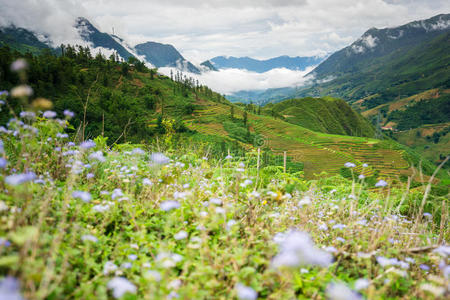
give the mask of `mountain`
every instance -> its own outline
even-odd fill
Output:
[[[148,42],[136,45],[135,48],[138,54],[144,56],[146,60],[152,64],[157,67],[174,67],[181,70],[186,71],[193,73],[200,74],[200,70],[191,63],[184,58],[172,45],[167,44],[163,44],[155,42]]]
[[[362,37],[349,46],[335,53],[322,63],[311,73],[319,83],[303,91],[298,95],[329,95],[341,97],[351,102],[365,97],[372,96],[368,105],[372,107],[392,100],[398,97],[410,96],[432,88],[449,86],[450,74],[449,70],[450,52],[450,14],[436,16],[427,20],[412,22],[396,28],[377,29],[373,28],[364,33]]]
[[[315,79],[303,87],[287,88],[282,92],[284,99],[291,98],[331,96],[341,98],[352,103],[359,100],[363,99],[368,109],[387,102],[417,94],[438,87],[445,88],[450,86],[450,73],[449,69],[450,53],[449,33],[450,29],[450,14],[441,14],[426,20],[416,21],[394,28],[377,29],[371,28],[352,44],[333,54],[317,66],[309,75]],[[258,102],[265,103],[273,101],[273,91],[269,90],[263,93],[258,93]]]
[[[121,40],[116,37],[116,39],[113,38],[113,36],[106,33],[101,32],[94,26],[85,18],[81,17],[76,19],[75,28],[77,28],[80,35],[82,39],[93,44],[93,48],[100,47],[113,50],[117,52],[124,60],[128,60],[128,58],[134,56],[125,46],[120,43]]]
[[[285,100],[281,102],[264,106],[263,111],[268,111],[277,115],[287,122],[294,124],[319,132],[334,134],[354,136],[371,137],[375,137],[375,129],[363,116],[353,110],[348,103],[343,100],[329,97],[319,98],[313,98],[310,97],[306,98]]]
[[[43,49],[48,49],[49,47],[47,44],[38,39],[38,37],[32,32],[26,29],[12,26],[4,27],[0,28],[0,46],[7,45],[11,48],[16,50],[20,52],[24,52],[39,53]]]
[[[210,63],[212,62],[208,60],[203,62],[199,65],[205,69],[205,71],[218,71],[218,69],[214,67],[212,63]]]
[[[214,67],[218,69],[235,68],[239,69],[243,69],[254,72],[263,73],[276,68],[285,68],[293,70],[304,70],[309,67],[319,64],[323,59],[319,57],[298,57],[281,56],[265,60],[259,60],[248,57],[219,56],[218,56],[213,58],[210,60]]]

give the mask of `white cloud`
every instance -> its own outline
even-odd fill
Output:
[[[118,35],[124,38],[132,45],[149,40],[172,44],[188,59],[198,63],[206,59],[219,55],[248,56],[256,58],[267,58],[282,55],[300,56],[321,55],[339,50],[358,38],[369,28],[374,27],[380,28],[397,26],[413,20],[422,19],[450,11],[450,2],[446,0],[423,1],[419,0],[267,0],[212,0],[208,1],[198,0],[187,1],[183,0],[34,0],[0,0],[0,24],[14,22],[19,26],[50,35],[55,43],[77,41],[77,33],[71,26],[76,16],[85,16],[103,31],[112,32],[113,27]]]
[[[203,73],[199,75],[195,74],[185,73],[188,77],[192,77],[198,80],[202,84],[206,85],[215,91],[224,94],[229,94],[243,90],[263,90],[271,88],[277,88],[299,86],[303,85],[313,78],[311,77],[303,77],[315,67],[310,67],[303,71],[298,71],[281,68],[273,69],[264,73],[258,73],[240,69],[223,69],[216,72],[215,71]],[[161,73],[169,76],[171,70],[176,73],[176,70],[169,68],[160,68],[157,70]]]

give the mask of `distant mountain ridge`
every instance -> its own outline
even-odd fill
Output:
[[[82,40],[90,44],[94,48],[102,48],[114,51],[122,58],[126,61],[130,57],[135,57],[142,61],[144,57],[146,62],[153,66],[160,67],[172,67],[180,69],[181,71],[199,74],[201,70],[183,57],[172,45],[168,45],[155,42],[146,42],[133,47],[127,44],[125,40],[116,35],[102,32],[98,29],[87,19],[83,17],[78,17],[74,23],[74,28],[76,28]],[[52,48],[49,40],[48,44],[42,41],[42,37],[38,38],[37,34],[29,30],[12,25],[7,27],[0,27],[0,45],[7,45],[19,51],[24,52],[29,51],[36,54],[41,50],[47,48]]]
[[[433,88],[450,88],[450,14],[441,14],[425,20],[411,22],[398,27],[381,29],[371,28],[352,44],[332,54],[307,75],[314,79],[310,81],[304,87],[289,87],[276,90],[268,90],[264,92],[252,93],[247,91],[246,94],[256,97],[244,99],[245,93],[241,92],[236,94],[241,101],[250,101],[262,103],[274,102],[292,98],[331,96],[344,99],[352,103],[361,99],[365,102],[364,106],[369,109],[381,104],[420,93]],[[276,94],[282,97],[276,99]]]
[[[239,69],[243,69],[259,73],[263,73],[276,68],[284,68],[294,70],[304,70],[309,67],[314,66],[320,63],[325,58],[315,57],[290,57],[285,55],[265,60],[259,60],[248,57],[219,56],[210,59],[210,61],[215,68],[219,69],[234,68]]]
[[[172,67],[187,71],[193,73],[199,74],[200,70],[191,63],[184,58],[172,45],[167,44],[163,44],[155,42],[146,42],[135,46],[136,51],[139,55],[143,55],[147,61],[151,63],[157,67]]]

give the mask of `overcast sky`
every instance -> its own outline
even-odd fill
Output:
[[[132,46],[142,42],[151,41],[172,44],[189,60],[198,64],[203,61],[219,55],[242,56],[264,59],[282,55],[299,56],[320,56],[329,54],[350,44],[371,27],[383,28],[401,25],[414,20],[425,19],[441,13],[450,13],[450,0],[230,0],[226,1],[214,0],[203,1],[195,0],[0,0],[0,26],[13,23],[17,26],[48,35],[56,46],[62,43],[81,44],[79,34],[73,27],[75,17],[82,16],[88,18],[99,30],[111,33],[114,26],[115,33],[123,38]],[[305,71],[294,71],[283,69],[277,69],[261,74],[243,70],[230,69],[217,72],[209,72],[195,77],[215,90],[222,93],[230,93],[241,90],[263,89],[302,85],[305,81]],[[170,73],[169,69],[161,67],[160,72]]]
[[[70,28],[76,16],[85,16],[103,31],[111,32],[113,26],[117,34],[123,37],[133,45],[137,43],[150,40],[173,44],[188,59],[197,62],[219,55],[246,56],[258,58],[267,58],[281,55],[302,56],[321,55],[335,51],[349,44],[371,27],[381,28],[400,25],[413,20],[428,18],[437,14],[450,12],[450,1],[446,0],[259,0],[230,0],[226,1],[214,0],[202,1],[196,0],[14,0],[0,0],[0,24],[11,22],[36,31],[45,31],[58,41],[71,41],[76,39],[76,32]]]

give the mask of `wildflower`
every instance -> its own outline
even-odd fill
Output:
[[[365,175],[361,174],[357,177],[361,180],[365,179]]]
[[[252,184],[253,182],[252,180],[248,179],[247,179],[242,183],[241,182],[240,186],[245,188],[247,186]]]
[[[333,226],[332,229],[344,229],[346,226],[347,225],[341,224],[337,224]]]
[[[227,160],[231,160],[233,157],[230,155],[228,155],[224,158]]]
[[[132,263],[128,262],[124,262],[126,263],[122,263],[120,267],[122,268],[120,269],[130,269],[132,267]]]
[[[81,238],[82,241],[90,241],[95,243],[99,241],[98,240],[95,236],[91,235],[83,235]]]
[[[96,176],[92,173],[88,173],[86,176],[87,179],[90,179],[95,177]]]
[[[113,291],[113,295],[116,299],[121,298],[124,294],[128,293],[135,294],[137,290],[136,286],[129,281],[125,278],[121,277],[115,277],[109,281],[107,285],[107,288]]]
[[[387,266],[394,265],[398,265],[399,263],[398,259],[394,258],[391,258],[391,259],[381,256],[377,256],[376,259],[379,264],[384,267]]]
[[[299,207],[300,206],[306,205],[310,205],[312,202],[310,196],[306,195],[298,202]]]
[[[4,153],[4,144],[2,140],[0,140],[0,153]]]
[[[37,116],[36,115],[34,112],[30,111],[21,111],[19,115],[21,118],[28,119],[32,120],[33,119]]]
[[[47,111],[46,111],[43,113],[43,117],[48,119],[52,119],[56,117],[57,113],[56,115],[56,112],[49,110]]]
[[[232,229],[230,228],[236,224],[238,223],[233,219],[232,219],[228,221],[226,225],[226,229],[228,230]]]
[[[335,247],[331,246],[327,246],[329,247],[325,247],[324,250],[331,253],[337,253],[338,251]]]
[[[82,142],[80,145],[80,147],[84,149],[88,149],[92,148],[96,146],[95,142],[91,140],[89,140]]]
[[[28,68],[28,65],[26,60],[22,58],[20,58],[16,60],[11,64],[11,71],[16,72],[22,71]]]
[[[70,137],[67,135],[69,134],[63,133],[65,134],[61,133],[57,133],[56,136],[56,137],[62,139]]]
[[[122,197],[124,195],[121,189],[119,188],[115,188],[117,189],[114,189],[111,195],[111,199],[114,200],[117,198]]]
[[[352,300],[363,299],[361,295],[356,292],[352,290],[344,284],[342,283],[333,283],[329,284],[326,290],[327,297],[332,300]]]
[[[5,169],[8,163],[6,159],[4,158],[0,158],[0,169]]]
[[[75,191],[72,193],[72,197],[78,199],[82,200],[82,201],[87,203],[91,201],[92,197],[90,193],[89,192],[81,191]]]
[[[15,98],[28,97],[32,95],[33,93],[33,91],[31,87],[27,85],[19,85],[11,90],[11,96]]]
[[[152,181],[148,178],[144,178],[142,182],[143,186],[144,185],[150,186],[153,185]]]
[[[169,211],[173,209],[176,209],[180,207],[180,203],[177,201],[171,200],[167,200],[169,201],[165,201],[160,204],[160,208],[164,211]]]
[[[161,153],[152,153],[150,159],[156,164],[161,164],[159,165],[168,164],[170,161],[170,159],[163,154]]]
[[[347,162],[343,165],[347,168],[353,168],[357,166],[353,163],[351,162]]]
[[[16,174],[10,175],[5,178],[5,183],[15,186],[34,180],[36,177],[36,175],[32,172],[28,172],[26,173]]]
[[[445,288],[443,287],[438,287],[429,283],[425,283],[420,286],[421,289],[430,293],[434,295],[434,297],[438,298],[445,294]]]
[[[139,148],[134,148],[136,149],[133,149],[131,153],[134,155],[141,155],[145,154],[145,151]]]
[[[118,268],[116,264],[115,264],[111,261],[107,261],[104,266],[103,270],[103,274],[106,275],[111,274],[109,273],[115,272]]]
[[[172,280],[167,286],[167,288],[172,289],[179,289],[180,285],[181,287],[182,281],[179,279],[174,279],[176,280]]]
[[[63,112],[64,116],[69,119],[74,117],[75,114],[73,114],[75,113],[67,109],[66,108]]]
[[[220,205],[222,204],[222,200],[218,198],[212,198],[208,201],[211,203],[216,205]]]
[[[431,214],[427,212],[423,213],[423,216],[427,218],[432,218],[432,214]]]
[[[179,240],[187,238],[188,234],[187,232],[182,230],[183,231],[180,231],[174,235],[174,238],[177,240]]]
[[[21,296],[20,291],[20,284],[19,282],[16,278],[9,276],[0,281],[0,298],[2,299],[15,300],[22,300],[25,299]]]
[[[215,210],[216,213],[219,214],[225,214],[225,209],[221,207],[216,207]]]
[[[322,224],[318,226],[318,229],[323,231],[327,231],[328,229],[328,228],[326,224]]]
[[[255,290],[250,287],[244,285],[240,283],[238,283],[235,288],[236,288],[237,295],[238,299],[245,300],[253,300],[257,299],[258,294],[257,293]]]
[[[138,258],[136,254],[131,254],[127,256],[129,257],[128,258],[133,261],[134,261]]]
[[[370,282],[368,279],[364,278],[359,278],[361,279],[356,280],[354,284],[354,286],[355,290],[359,291],[360,290],[369,288]]]
[[[158,282],[161,281],[162,277],[160,273],[158,271],[152,270],[148,270],[145,274],[146,279],[151,280]]]
[[[343,244],[346,240],[345,239],[341,237],[337,237],[336,240],[342,242]]]
[[[102,205],[98,204],[100,205],[96,205],[91,208],[94,210],[94,211],[102,213],[107,211],[111,208],[110,207],[108,204],[104,205]]]
[[[2,91],[0,91],[0,97],[3,96],[7,96],[5,97],[9,96],[9,95],[8,91],[4,90]],[[3,100],[2,103],[3,101],[2,105],[5,104]]]
[[[285,233],[278,233],[273,240],[279,245],[280,251],[272,260],[272,265],[276,268],[284,266],[292,267],[302,265],[312,265],[327,266],[332,262],[332,257],[330,254],[315,247],[313,242],[307,233],[294,230],[292,230]]]
[[[385,181],[381,179],[381,180],[378,181],[375,185],[375,187],[384,187],[388,185],[389,184]]]
[[[450,246],[443,245],[433,250],[434,253],[438,253],[440,255],[444,257],[448,257],[450,254]]]
[[[362,166],[363,168],[367,168],[368,166],[367,162],[366,164],[365,162]]]

